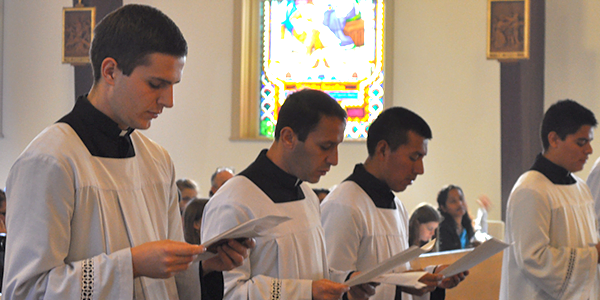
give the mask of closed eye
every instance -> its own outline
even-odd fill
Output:
[[[147,81],[149,86],[153,89],[161,89],[174,84],[175,83],[170,82],[170,81],[159,78],[153,77]]]
[[[423,157],[423,155],[419,153],[416,153],[414,154],[409,157],[411,161],[415,162],[419,160],[419,159]]]
[[[577,141],[577,145],[581,147],[582,147],[589,143],[590,141],[587,139],[578,139]]]
[[[324,145],[320,145],[320,147],[323,151],[327,151],[331,149],[332,149],[333,145],[334,144],[326,144]]]
[[[153,89],[159,89],[164,85],[163,83],[157,84],[150,82],[148,82],[149,86]]]

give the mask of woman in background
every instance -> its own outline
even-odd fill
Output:
[[[426,244],[433,238],[437,237],[437,230],[441,220],[441,218],[435,207],[425,203],[418,206],[412,214],[409,221],[409,240],[410,246],[416,245],[420,247]],[[437,251],[437,242],[435,247],[430,251],[432,252]]]
[[[193,198],[186,206],[183,214],[184,232],[184,237],[186,241],[191,244],[201,244],[200,237],[200,233],[201,223],[203,211],[208,199],[204,198]]]
[[[473,243],[474,231],[471,218],[467,212],[467,207],[462,189],[454,185],[447,185],[438,194],[437,200],[438,204],[438,209],[444,220],[440,223],[439,230],[439,250],[441,251],[470,248],[476,246],[480,243],[478,242]]]

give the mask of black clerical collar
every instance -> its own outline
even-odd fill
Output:
[[[344,181],[353,181],[363,189],[372,200],[377,208],[396,209],[396,205],[394,199],[395,197],[388,185],[384,182],[378,179],[366,170],[363,164],[357,164],[355,167],[353,173]]]
[[[130,135],[134,129],[123,130],[119,128],[118,124],[94,107],[89,101],[86,95],[78,98],[72,111],[63,117],[58,121],[70,125],[77,134],[87,148],[91,155],[100,157],[115,158],[124,158],[136,156]]]
[[[569,171],[562,167],[555,164],[542,155],[543,154],[538,154],[534,163],[530,170],[534,170],[540,172],[549,179],[552,183],[562,185],[567,185],[573,184],[577,183]]]
[[[246,177],[256,185],[275,203],[284,203],[304,199],[305,196],[300,186],[302,182],[296,177],[286,172],[280,168],[267,157],[267,149],[261,151],[259,155],[255,161],[243,171],[239,174]]]

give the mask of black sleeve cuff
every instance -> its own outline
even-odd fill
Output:
[[[396,290],[394,300],[401,300],[402,298],[402,290],[401,286],[396,286]]]
[[[437,287],[430,295],[430,300],[444,300],[445,298],[445,289]]]
[[[202,267],[202,262],[200,262],[199,267],[199,271],[202,299],[203,300],[222,300],[224,291],[224,281],[222,272],[212,272],[208,274],[204,275]]]
[[[346,278],[346,281],[350,279],[353,273],[357,272],[355,271],[351,271]],[[347,293],[344,293],[342,299],[343,300],[349,300],[348,297]]]

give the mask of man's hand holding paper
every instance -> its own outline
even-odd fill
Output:
[[[455,287],[468,276],[469,272],[467,269],[466,271],[453,275],[454,276],[444,277],[443,279],[438,286],[438,287],[446,289],[450,289]],[[450,265],[441,265],[437,267],[435,272],[436,274],[440,272],[449,266]]]
[[[222,233],[207,241],[204,241],[202,244],[208,251],[200,255],[194,260],[206,260],[214,256],[219,252],[216,251],[226,243],[230,243],[232,239],[238,240],[238,243],[247,239],[258,237],[266,233],[269,229],[273,228],[282,223],[290,220],[290,217],[269,215],[264,217],[250,220],[234,227]]]
[[[213,271],[222,271],[229,270],[241,266],[244,260],[248,257],[250,249],[254,248],[256,244],[254,238],[249,238],[247,239],[230,239],[215,248],[217,255],[203,261],[202,266],[203,270],[203,274],[207,274]]]

